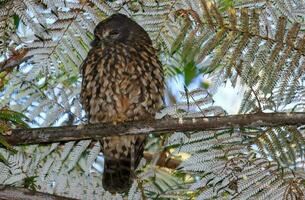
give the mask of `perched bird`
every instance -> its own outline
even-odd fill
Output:
[[[163,101],[164,78],[161,64],[147,32],[138,24],[123,14],[115,14],[100,22],[94,30],[94,39],[91,44],[92,47],[83,63],[81,68],[83,78],[82,82],[81,95],[82,104],[88,116],[89,123],[95,123],[106,122],[115,124],[128,121],[153,119],[156,112],[161,108]],[[130,187],[135,176],[134,172],[138,165],[143,155],[145,136],[113,136],[103,138],[101,142],[105,159],[103,179],[103,187],[110,192],[125,192]]]

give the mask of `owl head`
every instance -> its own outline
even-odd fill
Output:
[[[152,43],[147,33],[142,27],[125,15],[121,14],[114,14],[102,21],[97,25],[94,31],[94,35],[95,37],[91,44],[92,47],[97,46],[98,46],[102,43],[99,42],[103,42],[105,44],[111,44],[120,42],[121,43],[127,43],[131,44],[139,40],[150,44]]]

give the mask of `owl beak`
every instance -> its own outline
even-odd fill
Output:
[[[97,46],[100,40],[97,38],[95,38],[92,42],[91,40],[90,46],[92,47]]]

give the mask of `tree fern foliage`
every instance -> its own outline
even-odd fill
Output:
[[[0,133],[7,133],[11,127],[25,126],[23,119],[28,118],[31,127],[67,125],[85,123],[86,119],[79,100],[81,78],[79,74],[79,68],[88,51],[94,28],[99,21],[116,12],[121,12],[131,17],[146,29],[150,35],[163,63],[165,75],[169,78],[183,75],[185,88],[178,98],[177,104],[166,107],[155,116],[159,119],[169,117],[181,119],[190,117],[226,115],[226,111],[218,106],[214,105],[213,96],[221,85],[229,81],[233,87],[242,85],[244,92],[239,113],[304,111],[304,91],[305,51],[304,18],[305,2],[301,0],[253,0],[239,1],[171,0],[101,1],[95,0],[83,1],[71,0],[67,1],[31,0],[1,0],[0,5]],[[232,129],[189,133],[178,132],[161,138],[152,137],[148,142],[146,149],[156,155],[150,163],[143,159],[139,167],[137,177],[126,198],[135,199],[304,199],[305,190],[304,167],[305,134],[303,127],[282,126],[269,128],[265,127]],[[101,178],[103,165],[103,159],[100,142],[86,140],[77,142],[57,143],[46,145],[32,145],[4,148],[0,148],[0,184],[28,187],[44,192],[81,199],[124,199],[123,193],[113,195],[103,190]],[[161,153],[181,161],[177,169],[168,169],[157,166],[155,161]],[[190,85],[202,76],[208,77],[212,82],[212,86],[199,85],[197,89],[191,89]],[[22,56],[27,59],[18,66],[10,65],[6,66],[7,61],[19,59],[18,54],[22,49],[27,54]],[[6,108],[24,113],[19,114]]]

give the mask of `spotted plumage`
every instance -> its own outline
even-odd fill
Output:
[[[164,84],[162,68],[157,56],[156,52],[148,35],[142,27],[126,16],[121,14],[114,14],[97,25],[94,31],[95,38],[91,44],[92,47],[82,65],[82,73],[83,77],[81,95],[82,103],[88,117],[90,123],[109,122],[117,124],[122,122],[136,120],[148,120],[153,118],[155,114],[160,108],[162,104],[163,92]],[[104,188],[112,192],[121,192],[125,191],[130,187],[134,175],[134,171],[143,155],[145,136],[115,136],[102,139],[103,152],[105,156],[105,164],[103,178]]]

